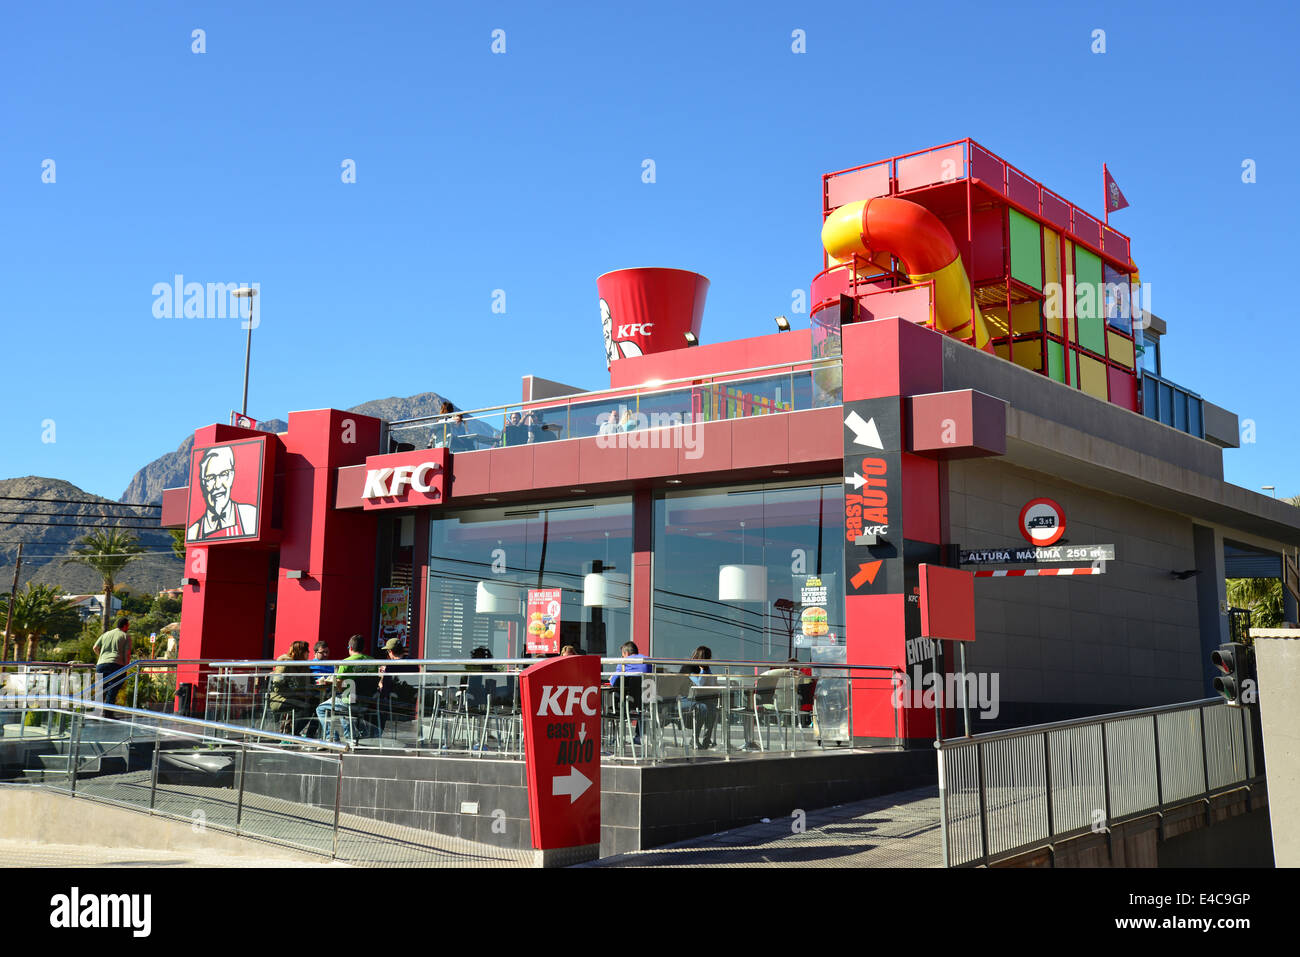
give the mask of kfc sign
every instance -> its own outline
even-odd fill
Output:
[[[429,450],[419,450],[367,457],[365,478],[361,494],[363,506],[366,510],[442,503],[446,479],[447,449]]]
[[[255,438],[192,449],[189,503],[185,538],[187,542],[206,545],[235,541],[254,542],[263,537],[263,525],[269,510],[267,438]]]
[[[699,335],[709,282],[705,277],[690,271],[664,268],[637,268],[613,271],[597,278],[600,311],[607,364],[615,360],[683,348],[686,344],[684,336],[687,331]]]

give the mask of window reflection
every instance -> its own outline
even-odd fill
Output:
[[[588,653],[609,654],[630,637],[630,589],[632,514],[630,498],[596,500],[577,505],[531,505],[450,512],[433,519],[431,526],[426,638],[426,656],[432,658],[468,658],[476,648],[487,648],[493,657],[522,657],[525,653],[529,622],[528,597],[530,590],[559,588],[561,595],[558,627],[553,628],[556,650],[569,643]],[[548,624],[538,635],[549,637],[552,631]],[[590,575],[602,576],[603,581],[587,581]]]
[[[837,482],[799,486],[717,489],[663,494],[655,503],[653,655],[686,659],[699,644],[709,646],[715,658],[768,660],[807,659],[813,643],[843,643],[844,625],[842,517],[843,489]]]

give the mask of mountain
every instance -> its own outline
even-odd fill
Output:
[[[29,476],[0,480],[0,496],[5,496],[5,511],[23,513],[9,516],[0,526],[0,590],[7,593],[12,585],[14,565],[20,540],[25,545],[19,587],[30,581],[56,584],[71,594],[102,594],[102,581],[95,571],[85,566],[64,564],[75,542],[96,527],[157,525],[157,509],[130,510],[115,506],[112,500],[89,493],[68,482],[57,479]],[[155,594],[159,590],[179,586],[183,563],[172,553],[172,539],[169,531],[131,529],[148,553],[128,564],[117,577],[117,584],[137,593]],[[119,518],[104,518],[107,513],[123,516]],[[73,520],[86,524],[69,527]],[[40,499],[34,502],[14,499]]]
[[[193,446],[193,434],[186,436],[175,451],[166,453],[143,467],[135,475],[120,498],[121,502],[161,504],[163,488],[187,486],[191,450]],[[406,397],[392,397],[368,401],[346,410],[390,421],[434,415],[439,412],[444,397],[433,391]],[[415,429],[394,434],[399,441],[416,441],[421,445],[428,444],[428,429]],[[282,432],[288,429],[287,422],[278,418],[259,422],[259,429],[271,432]],[[471,421],[470,428],[474,431],[491,433],[495,430]]]

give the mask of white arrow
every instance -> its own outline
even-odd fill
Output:
[[[593,783],[574,766],[568,775],[552,777],[552,796],[568,795],[572,805]]]
[[[845,425],[854,432],[854,443],[869,446],[883,451],[884,447],[876,424],[873,417],[864,422],[855,409],[845,419]]]
[[[856,491],[866,484],[866,480],[861,475],[854,471],[852,477],[846,478],[844,480],[846,484],[851,484]]]
[[[585,743],[586,733],[586,728],[585,723],[580,725],[579,735],[580,743]]]

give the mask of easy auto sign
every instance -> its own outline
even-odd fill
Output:
[[[600,845],[600,702],[600,657],[592,655],[574,655],[549,659],[527,669],[522,676],[522,702],[527,721],[525,744],[532,847],[542,850]]]

